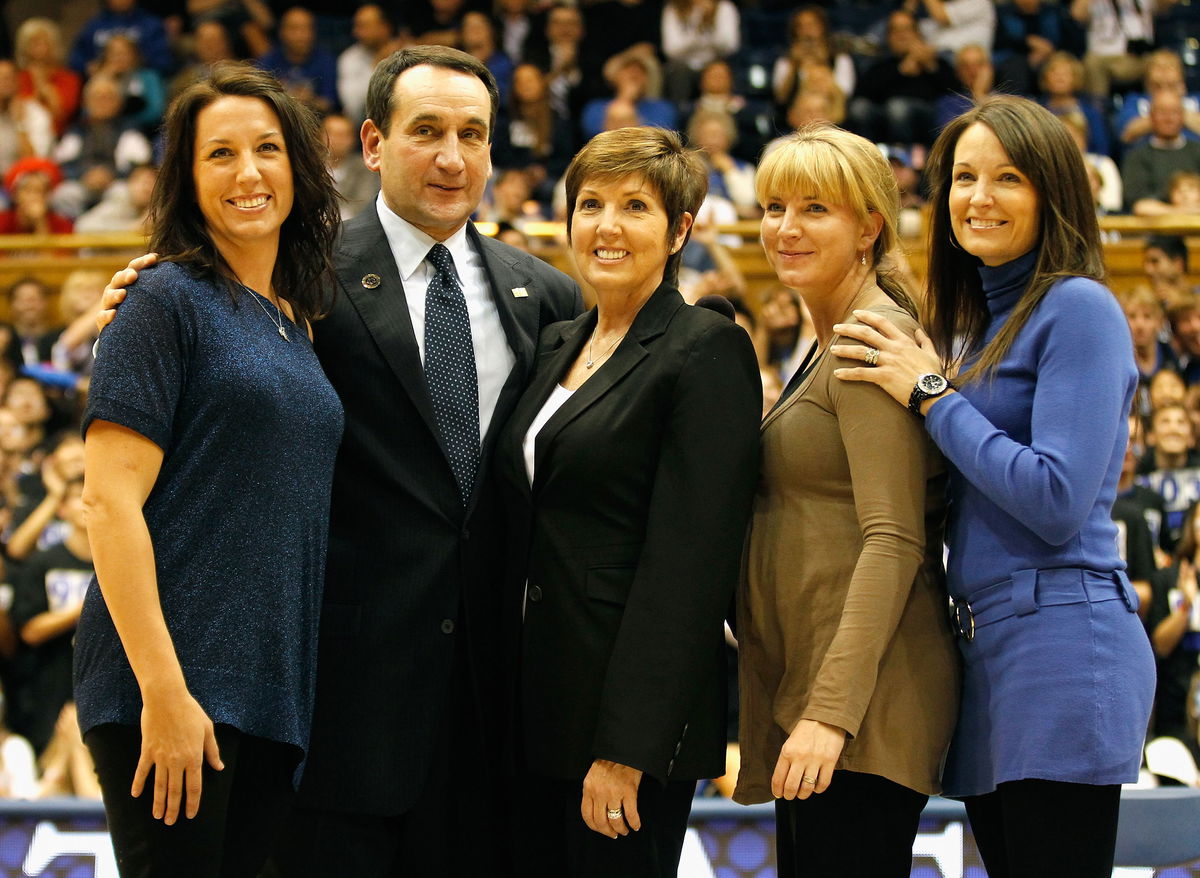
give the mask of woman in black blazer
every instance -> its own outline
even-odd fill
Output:
[[[561,878],[675,876],[696,780],[724,773],[726,713],[722,622],[737,579],[740,551],[756,477],[762,387],[750,338],[735,323],[711,311],[686,305],[673,284],[683,246],[707,187],[703,164],[670,131],[642,127],[599,134],[578,154],[567,171],[568,237],[581,275],[596,293],[597,307],[574,321],[549,325],[541,335],[536,375],[505,430],[497,453],[513,532],[509,577],[514,638],[520,650],[516,735],[523,799],[517,806],[520,875]]]

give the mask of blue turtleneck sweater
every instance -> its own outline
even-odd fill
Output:
[[[1110,516],[1127,439],[1127,416],[1137,379],[1127,323],[1111,292],[1091,279],[1071,278],[1057,282],[1031,316],[993,377],[976,381],[934,403],[927,414],[927,429],[951,464],[948,585],[953,596],[969,598],[980,589],[1008,578],[1015,570],[1077,567],[1106,572],[1125,567],[1117,552],[1116,529]],[[1003,265],[979,268],[991,320],[984,338],[989,342],[1002,327],[1030,281],[1038,250]]]

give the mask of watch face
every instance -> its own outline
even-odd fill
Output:
[[[947,382],[943,376],[932,373],[922,375],[918,380],[919,385],[924,392],[931,395],[936,395],[946,390]]]

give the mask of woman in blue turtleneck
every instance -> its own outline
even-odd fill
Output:
[[[964,693],[943,781],[946,794],[963,798],[989,876],[1111,876],[1121,783],[1136,780],[1155,683],[1153,656],[1135,611],[1137,601],[1117,552],[1111,512],[1127,437],[1127,417],[1137,377],[1122,311],[1101,281],[1105,270],[1084,167],[1063,124],[1034,102],[995,96],[948,124],[932,150],[928,171],[934,189],[926,336],[915,343],[876,314],[855,312],[863,324],[834,327],[878,350],[852,345],[835,346],[832,353],[865,361],[863,366],[841,370],[839,378],[874,382],[925,420],[928,431],[951,464],[948,577],[964,666]],[[942,376],[960,366],[952,387]]]

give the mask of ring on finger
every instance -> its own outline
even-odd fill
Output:
[[[620,819],[623,815],[623,807],[618,807],[616,808],[606,808],[606,814],[609,820],[613,820]]]
[[[865,364],[869,366],[875,366],[878,364],[880,352],[877,348],[867,346],[864,358]]]
[[[817,778],[813,776],[802,776],[802,783],[813,785],[817,782]]]

